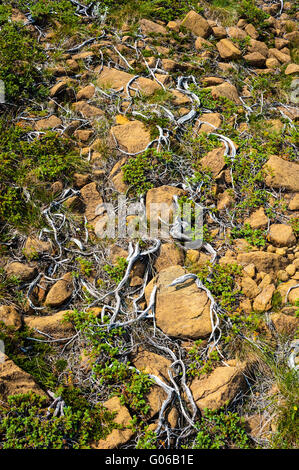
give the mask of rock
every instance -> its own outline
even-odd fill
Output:
[[[123,87],[125,88],[128,83],[134,76],[134,75],[115,69],[109,68],[104,66],[98,78],[97,83],[100,86],[108,88],[112,88],[118,90]],[[139,79],[135,80],[132,86],[139,89],[145,96],[149,96],[162,87],[156,82],[147,78],[141,77]],[[97,69],[94,70],[97,71]]]
[[[75,334],[75,329],[71,323],[64,321],[65,315],[68,311],[67,310],[58,312],[52,315],[44,316],[24,316],[24,322],[26,326],[32,329],[36,329],[51,336],[55,338],[60,338],[69,337]]]
[[[200,117],[196,122],[194,128],[198,134],[203,132],[208,133],[213,132],[221,126],[222,119],[220,113],[205,113],[200,116]],[[200,123],[203,122],[203,124]]]
[[[299,72],[299,65],[297,64],[292,63],[288,65],[285,71],[285,75],[296,74],[298,74]]]
[[[174,60],[170,59],[162,59],[162,67],[166,72],[170,72],[175,70],[177,66],[177,64]]]
[[[147,35],[150,33],[162,34],[163,35],[167,34],[167,31],[165,27],[159,24],[154,22],[147,19],[142,19],[140,20],[140,24],[141,32],[146,35]]]
[[[295,211],[299,210],[299,193],[296,193],[294,197],[290,200],[288,207],[289,210]]]
[[[269,54],[269,50],[267,46],[264,42],[255,40],[256,39],[251,39],[248,48],[248,50],[250,53],[257,52],[264,56],[266,58],[267,58]]]
[[[268,220],[269,220],[264,211],[264,207],[260,207],[260,208],[253,212],[250,217],[244,220],[244,225],[249,224],[252,229],[262,229],[267,227],[268,225]]]
[[[66,89],[67,85],[67,81],[63,80],[64,81],[60,81],[57,83],[50,89],[49,96],[53,98],[53,97],[57,96],[62,93]]]
[[[88,174],[74,173],[73,175],[74,183],[75,187],[80,189],[81,188],[86,185],[90,182],[90,174]]]
[[[253,309],[256,311],[262,312],[267,311],[271,308],[272,304],[272,302],[271,304],[273,294],[275,290],[275,288],[274,284],[269,284],[271,285],[266,286],[262,291],[255,299],[253,303]]]
[[[217,210],[223,210],[232,206],[234,201],[234,200],[230,193],[230,190],[227,190],[220,194],[219,195],[217,205]]]
[[[188,338],[195,339],[207,337],[211,332],[210,309],[210,302],[205,292],[197,288],[194,281],[190,280],[178,286],[168,287],[171,282],[182,275],[186,274],[186,270],[180,266],[172,266],[161,271],[147,286],[145,292],[146,301],[149,302],[151,292],[154,286],[157,285],[156,306],[156,319],[157,325],[162,331],[168,335],[179,338]]]
[[[296,266],[293,264],[288,265],[285,269],[285,270],[288,274],[290,276],[294,276],[294,275],[296,271]]]
[[[212,27],[213,36],[217,38],[217,39],[221,39],[226,37],[227,36],[226,29],[224,27],[220,26],[214,26],[216,27]]]
[[[31,236],[27,238],[23,251],[23,252],[27,259],[31,259],[37,257],[46,253],[52,253],[52,244],[50,241],[48,242],[40,240],[39,239],[32,236]]]
[[[173,95],[172,99],[172,103],[175,105],[179,106],[187,104],[190,104],[190,98],[186,95],[177,90],[171,90],[171,94]]]
[[[168,28],[173,31],[179,32],[179,24],[175,21],[169,21],[167,25],[167,29]]]
[[[247,34],[248,35],[254,39],[257,39],[259,35],[257,31],[253,25],[251,24],[249,24],[245,26],[245,31]]]
[[[79,101],[75,103],[73,103],[73,107],[76,112],[80,114],[85,118],[87,119],[92,118],[99,117],[104,115],[104,112],[100,109],[87,103],[86,101]]]
[[[279,67],[280,65],[277,59],[273,58],[270,58],[266,59],[266,67],[272,69],[272,68],[274,69]]]
[[[251,302],[247,297],[246,299],[240,302],[240,307],[245,313],[250,314],[252,311],[252,306]]]
[[[91,99],[94,96],[95,92],[95,86],[92,84],[91,84],[79,90],[76,97],[78,101],[86,99],[87,100]]]
[[[235,361],[227,361],[233,365],[229,367],[218,367],[211,373],[207,376],[194,379],[189,387],[193,395],[195,402],[199,409],[203,412],[205,408],[213,409],[216,410],[230,402],[234,399],[236,395],[244,389],[246,383],[241,369],[235,366]]]
[[[282,64],[291,62],[291,59],[289,55],[285,54],[281,51],[275,48],[270,48],[269,51],[269,57],[273,57],[277,59]]]
[[[273,313],[270,318],[274,326],[278,333],[283,334],[289,334],[293,333],[298,329],[299,325],[299,319],[293,316],[287,315],[283,313]]]
[[[158,221],[159,215],[167,223],[167,218],[171,219],[173,214],[174,207],[173,200],[173,196],[175,195],[179,197],[185,194],[183,190],[177,187],[164,185],[159,187],[150,189],[147,193],[146,198],[146,211],[148,220]],[[164,205],[161,207],[155,206],[158,204]],[[165,209],[165,214],[163,214],[163,209]]]
[[[92,182],[80,189],[82,199],[85,205],[85,216],[89,224],[94,228],[99,218],[97,214],[97,208],[104,202],[98,191],[96,183]]]
[[[132,154],[144,151],[148,145],[151,141],[150,132],[146,128],[144,124],[140,121],[134,120],[122,125],[118,125],[111,128],[111,135],[115,138],[118,145],[123,150],[127,152]]]
[[[205,38],[207,37],[210,31],[210,27],[208,23],[202,16],[195,12],[196,11],[191,10],[186,16],[182,22],[181,25],[183,26],[194,34],[194,35]]]
[[[249,277],[253,278],[255,275],[255,265],[252,263],[249,264],[243,268],[243,270]]]
[[[115,423],[121,426],[121,429],[113,429],[111,433],[104,439],[99,440],[99,441],[91,447],[98,449],[113,449],[117,448],[121,445],[124,444],[130,440],[134,433],[130,426],[132,418],[127,408],[123,405],[121,403],[119,398],[115,396],[110,399],[104,403],[105,408],[111,412],[116,412],[116,415],[113,420]]]
[[[277,289],[278,291],[281,295],[282,301],[283,303],[287,303],[290,302],[294,306],[299,297],[299,287],[294,287],[298,285],[298,281],[292,279],[286,282],[280,283]],[[292,288],[290,291],[288,289]]]
[[[17,277],[20,281],[25,282],[32,280],[35,276],[37,272],[37,270],[35,267],[31,267],[22,263],[18,262],[12,262],[12,263],[6,266],[5,269],[6,273],[8,277],[13,277],[11,276]]]
[[[274,44],[275,42],[275,48],[279,50],[289,45],[289,41],[287,39],[279,38],[275,38]]]
[[[247,276],[243,278],[242,277],[241,285],[242,291],[246,297],[247,297],[251,299],[255,298],[260,292],[261,290],[257,285],[256,283],[251,277]]]
[[[263,55],[258,52],[252,52],[250,53],[245,55],[244,58],[249,64],[258,67],[262,67],[265,65],[266,59]]]
[[[179,247],[174,244],[176,243],[165,243],[161,245],[159,254],[154,263],[154,266],[157,272],[159,272],[171,266],[176,265],[184,265],[184,255],[183,250]]]
[[[53,115],[49,117],[44,119],[42,119],[40,120],[35,123],[35,129],[38,131],[40,131],[48,129],[53,129],[60,126],[62,123],[61,119],[56,116]]]
[[[11,360],[4,354],[2,353],[0,363],[0,401],[6,402],[8,397],[12,395],[24,394],[26,393],[33,392],[41,396],[47,397],[46,395],[41,389],[34,381],[30,374],[24,371],[20,368]]]
[[[45,305],[51,307],[59,307],[70,299],[73,291],[73,282],[71,273],[66,273],[63,278],[57,281],[51,288],[46,296]]]
[[[213,97],[223,97],[227,98],[232,101],[236,104],[241,104],[241,103],[237,90],[235,86],[229,83],[226,82],[217,86],[211,87],[211,92]]]
[[[237,263],[243,265],[254,264],[258,272],[262,271],[268,273],[275,272],[284,267],[285,263],[284,259],[282,256],[275,253],[271,253],[262,251],[252,251],[254,252],[243,253],[237,254]]]
[[[169,382],[169,378],[168,371],[172,363],[173,362],[163,356],[153,353],[142,348],[138,352],[132,360],[132,364],[140,371],[146,374],[156,375],[159,378],[166,383]]]
[[[221,58],[226,59],[233,60],[231,59],[236,59],[241,58],[242,54],[239,48],[237,48],[231,40],[227,38],[223,39],[221,39],[216,45],[217,48],[221,57]]]
[[[277,156],[273,155],[269,159],[264,168],[268,173],[265,180],[267,185],[274,188],[284,188],[289,191],[299,192],[299,165],[296,163],[287,161]]]
[[[240,28],[233,26],[234,27],[229,27],[227,30],[228,35],[232,38],[241,40],[246,38],[247,36],[246,32]]]
[[[296,243],[296,239],[295,235],[291,226],[286,224],[272,224],[269,231],[268,238],[270,242],[271,243],[275,246],[281,247],[290,246],[294,245]]]
[[[205,40],[204,38],[198,37],[195,42],[195,49],[199,51],[209,48],[213,48],[213,44],[209,41]]]
[[[7,305],[1,305],[0,308],[0,323],[2,322],[7,326],[14,327],[12,328],[17,330],[21,328],[22,324],[22,317],[13,306]]]
[[[82,142],[87,143],[94,133],[94,131],[90,129],[79,129],[74,132],[74,136],[78,141]]]
[[[226,164],[224,157],[225,153],[225,148],[223,144],[221,147],[217,148],[214,149],[209,152],[200,160],[200,164],[202,168],[204,168],[208,169],[212,172],[215,177],[223,170]]]

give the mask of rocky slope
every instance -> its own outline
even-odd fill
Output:
[[[0,355],[0,447],[7,448],[258,448],[290,448],[298,445],[298,370],[299,244],[299,168],[296,147],[298,111],[298,16],[291,2],[133,2],[78,2],[74,0],[17,2],[7,0],[0,12],[0,74],[7,98],[1,105],[0,140],[0,250],[0,340],[5,354]],[[184,239],[177,210],[185,203],[191,207],[193,221],[198,207],[202,209],[201,243],[190,247],[191,237]],[[137,229],[160,219],[161,234],[140,234]],[[111,221],[124,229],[105,235]],[[31,431],[22,432],[23,417],[29,417]],[[150,204],[164,204],[170,215],[166,224],[161,207]],[[127,213],[121,219],[122,200]]]

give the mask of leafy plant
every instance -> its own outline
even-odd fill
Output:
[[[243,228],[238,228],[234,227],[231,231],[231,237],[234,239],[239,238],[243,238],[249,243],[254,246],[261,247],[265,246],[266,242],[266,231],[265,231],[258,229],[252,229],[249,224],[245,224]]]
[[[111,266],[107,264],[103,267],[104,270],[116,284],[119,284],[123,278],[126,271],[127,265],[128,264],[126,259],[121,257],[118,257],[116,261],[116,265],[115,266]]]
[[[231,448],[246,449],[250,448],[250,441],[245,430],[244,421],[238,414],[229,411],[225,412],[226,411],[222,408],[218,410],[205,409],[201,421],[196,426],[198,431],[195,439],[192,445],[191,449],[220,449]],[[185,445],[184,448],[188,448]]]

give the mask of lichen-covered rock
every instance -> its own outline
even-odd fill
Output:
[[[291,226],[286,224],[272,224],[269,231],[268,238],[271,243],[275,246],[281,247],[290,246],[294,245],[296,243],[296,239],[295,235]]]
[[[0,308],[0,322],[2,322],[7,326],[12,327],[17,330],[21,328],[22,324],[22,318],[21,314],[17,312],[17,311],[14,306],[8,305],[1,305]]]
[[[210,27],[207,21],[200,15],[194,11],[192,9],[186,16],[183,20],[181,24],[187,29],[193,33],[194,35],[205,38],[209,35]]]
[[[75,333],[75,329],[70,322],[65,321],[65,314],[69,311],[61,311],[54,314],[45,316],[25,316],[24,321],[25,325],[32,329],[37,330],[41,332],[49,335],[55,338],[63,338],[71,336]]]
[[[151,141],[150,133],[142,122],[137,120],[134,120],[122,125],[118,125],[111,128],[111,135],[113,139],[119,147],[129,153],[133,154],[144,151],[148,145]]]
[[[8,277],[12,277],[13,276],[19,279],[20,281],[27,282],[33,279],[36,275],[37,271],[36,267],[32,267],[19,262],[12,262],[12,263],[6,266],[5,269],[6,273]]]
[[[227,38],[223,39],[221,39],[216,45],[217,48],[222,59],[235,59],[239,58],[243,55],[242,54],[239,48],[237,48],[231,40]]]

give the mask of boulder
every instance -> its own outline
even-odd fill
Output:
[[[27,238],[27,239],[24,246],[23,252],[26,257],[26,258],[30,259],[34,257],[42,255],[46,253],[51,253],[52,251],[52,244],[49,240],[49,242],[43,241],[39,239],[32,236],[31,236]]]
[[[191,10],[186,16],[183,20],[181,24],[183,26],[188,30],[192,32],[195,36],[197,36],[205,38],[207,37],[210,31],[210,27],[207,21],[202,16],[195,12],[196,11]]]
[[[273,155],[269,159],[264,168],[268,173],[265,179],[267,186],[275,188],[284,188],[289,191],[299,192],[299,165],[296,163],[287,161],[277,156]]]
[[[238,92],[235,86],[227,82],[225,82],[221,84],[216,86],[211,87],[211,92],[213,97],[223,97],[227,98],[236,104],[241,104],[241,101],[239,97]]]
[[[278,291],[281,295],[282,301],[284,303],[288,303],[289,301],[294,306],[299,297],[299,287],[294,286],[298,286],[298,282],[294,279],[288,280],[290,281],[280,283],[277,289]],[[286,295],[287,297],[287,302],[286,301]],[[292,288],[290,291],[288,290]],[[287,295],[288,292],[288,297]]]
[[[245,277],[243,277],[241,283],[242,292],[243,292],[245,296],[251,299],[255,298],[260,292],[261,289],[260,289],[256,283],[251,277],[247,276]]]
[[[63,338],[71,336],[75,334],[75,329],[71,323],[64,321],[65,315],[68,311],[61,311],[52,315],[44,316],[24,316],[24,322],[27,327],[38,330],[51,336],[55,338]]]
[[[99,117],[104,115],[104,113],[101,109],[87,103],[87,102],[83,100],[84,101],[79,101],[75,103],[72,105],[74,109],[77,113],[82,115],[82,117],[87,119]]]
[[[9,305],[1,305],[0,308],[0,323],[2,322],[7,326],[12,327],[17,330],[21,328],[22,324],[22,317],[13,306]]]
[[[157,286],[156,303],[156,318],[157,326],[168,335],[179,338],[188,338],[195,339],[207,337],[211,332],[210,309],[210,301],[204,291],[198,288],[193,280],[189,280],[182,284],[172,287],[168,287],[172,282],[179,277],[186,274],[186,270],[180,266],[172,266],[161,271],[147,286],[145,290],[145,297],[148,304],[153,286]]]
[[[251,53],[257,52],[264,56],[266,58],[267,58],[269,54],[269,50],[267,46],[264,42],[255,40],[256,39],[251,39],[248,47],[248,51]]]
[[[268,222],[269,220],[264,211],[264,207],[260,207],[260,208],[253,212],[250,216],[250,217],[244,220],[244,225],[249,224],[252,229],[262,229],[267,227],[268,226]]]
[[[283,269],[287,261],[282,256],[275,253],[266,252],[262,251],[253,251],[246,253],[239,253],[237,256],[237,263],[241,265],[245,266],[252,263],[256,267],[257,271],[269,273],[278,271],[279,269]]]
[[[140,28],[142,33],[146,35],[150,33],[163,34],[161,35],[167,34],[167,29],[163,26],[159,24],[154,22],[147,19],[141,19],[140,22]]]
[[[78,101],[86,99],[87,100],[91,99],[94,96],[95,92],[95,86],[92,84],[79,89],[81,90],[78,91],[78,92],[76,97]]]
[[[224,145],[220,146],[222,147],[216,148],[207,153],[200,161],[201,168],[202,167],[208,169],[212,172],[215,177],[223,170],[226,164],[224,157],[225,153],[225,149]]]
[[[175,195],[179,197],[185,194],[183,190],[177,187],[164,185],[159,187],[150,189],[147,193],[146,198],[146,211],[148,220],[158,221],[159,216],[163,219],[168,223],[165,219],[169,214],[169,219],[173,218],[172,217],[174,208],[173,199]],[[163,215],[163,207],[155,206],[156,204],[161,205],[163,204],[166,212]]]
[[[269,284],[271,285],[266,286],[262,291],[255,299],[253,303],[253,309],[256,311],[262,312],[267,311],[271,308],[272,304],[272,297],[274,293],[275,289],[275,288],[274,284]]]
[[[242,40],[246,38],[247,36],[246,32],[240,28],[239,27],[231,26],[233,27],[228,27],[227,32],[229,37],[234,38],[232,39],[237,39]]]
[[[298,74],[299,72],[299,65],[297,64],[292,63],[288,65],[285,71],[285,75]]]
[[[225,39],[221,39],[216,45],[217,48],[221,57],[221,58],[231,60],[240,58],[242,55],[241,50],[235,46],[233,42],[230,39],[226,38]]]
[[[113,429],[111,433],[104,439],[100,440],[91,447],[98,449],[113,449],[117,448],[121,445],[124,444],[130,440],[134,433],[130,426],[132,418],[126,406],[122,405],[119,398],[115,396],[110,399],[104,403],[104,407],[111,412],[116,413],[116,415],[113,420],[117,424],[122,427],[119,429]]]
[[[113,139],[121,149],[131,154],[133,154],[144,151],[152,139],[151,138],[150,131],[146,129],[145,125],[141,121],[135,120],[122,125],[119,125],[112,127],[110,132]]]
[[[171,242],[162,244],[160,249],[159,254],[154,263],[154,266],[157,272],[159,272],[162,270],[174,265],[184,265],[184,254],[182,248],[175,245],[176,244]]]
[[[38,132],[39,131],[50,129],[53,129],[60,126],[62,123],[61,119],[56,116],[53,115],[49,117],[44,119],[42,119],[40,120],[35,123],[35,128]]]
[[[31,392],[33,392],[41,396],[47,396],[35,382],[31,376],[31,375],[24,371],[20,368],[11,360],[4,354],[1,354],[0,361],[0,401],[6,402],[8,397],[12,395],[25,394]]]
[[[227,361],[231,365],[228,367],[218,367],[211,373],[207,376],[194,379],[191,384],[190,389],[193,395],[195,402],[199,409],[203,412],[205,408],[216,410],[232,401],[238,393],[240,393],[245,387],[246,382],[241,369],[235,365],[235,361]]]
[[[292,198],[289,203],[288,208],[290,210],[294,211],[298,211],[299,209],[299,193],[296,193]]]
[[[73,291],[73,282],[71,273],[66,273],[63,278],[59,280],[52,286],[47,295],[45,301],[45,305],[51,307],[59,307],[70,299]]]
[[[283,313],[273,313],[270,318],[274,326],[278,333],[283,334],[289,334],[293,333],[298,329],[299,325],[299,319],[293,316],[287,315]]]
[[[25,264],[18,262],[12,262],[12,263],[6,266],[5,269],[7,276],[10,277],[14,276],[23,282],[27,282],[31,280],[36,276],[37,270],[35,267],[31,267]]]
[[[263,67],[265,64],[266,60],[265,56],[258,52],[252,52],[245,55],[244,58],[249,64],[254,66],[257,67]]]
[[[198,134],[203,133],[203,132],[208,133],[213,132],[221,126],[222,120],[220,113],[203,113],[196,122],[194,128]],[[200,123],[203,122],[203,124]]]
[[[93,182],[86,185],[80,190],[82,199],[84,203],[85,207],[85,216],[89,224],[94,228],[96,224],[100,217],[96,215],[98,206],[102,204],[103,200],[97,189],[97,186],[95,182]]]
[[[296,238],[293,230],[291,226],[286,224],[272,224],[270,227],[268,237],[269,241],[275,246],[280,247],[293,246],[296,242]]]
[[[126,72],[104,66],[100,73],[98,78],[97,83],[100,87],[112,88],[118,90],[122,88],[126,89],[128,82],[134,78],[134,75],[130,74]],[[156,82],[147,78],[141,77],[133,82],[132,87],[140,90],[145,96],[149,96],[162,87]],[[97,69],[94,70],[97,72]]]

